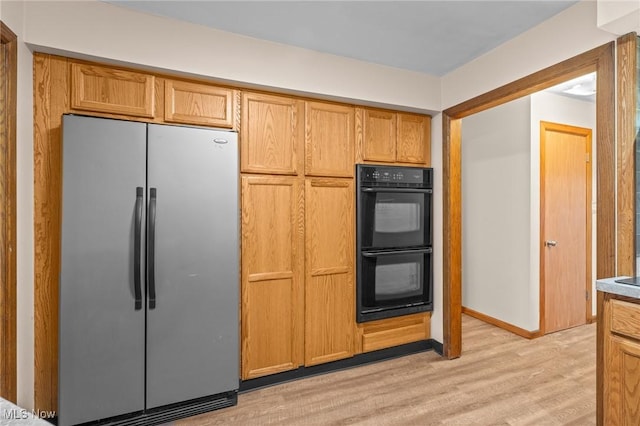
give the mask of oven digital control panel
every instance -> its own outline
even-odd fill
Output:
[[[378,186],[394,186],[424,188],[432,188],[432,176],[433,172],[432,168],[420,168],[406,167],[357,165],[357,174],[359,182],[363,185]]]

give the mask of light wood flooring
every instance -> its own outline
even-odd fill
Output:
[[[456,360],[445,360],[433,352],[422,353],[300,380],[241,394],[237,406],[175,422],[181,426],[206,425],[334,425],[347,424],[370,425],[575,425],[595,425],[595,323],[563,331],[532,340],[527,340],[468,316],[463,316],[463,356]]]

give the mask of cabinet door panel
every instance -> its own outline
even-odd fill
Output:
[[[75,109],[153,118],[155,114],[154,76],[146,74],[92,65],[72,63],[71,68],[72,88],[71,107]]]
[[[233,117],[234,91],[231,89],[180,81],[165,80],[165,121],[169,122],[231,128],[233,127]]]
[[[405,114],[397,113],[397,129],[396,162],[411,163],[425,165],[430,165],[430,117],[411,114]]]
[[[605,356],[605,380],[604,417],[605,424],[636,425],[640,416],[640,359],[640,344],[634,341],[620,338],[615,336],[609,336]]]
[[[364,161],[396,162],[396,114],[391,112],[366,109],[362,109],[362,156]]]
[[[303,127],[303,102],[295,99],[285,97],[245,92],[242,97],[241,141],[241,171],[247,172],[296,175],[301,168],[299,163],[302,159],[301,146]]]
[[[305,191],[306,209],[306,257],[305,320],[305,365],[312,365],[353,356],[354,350],[353,332],[355,327],[353,268],[354,248],[353,250],[354,228],[353,208],[354,192],[352,180],[342,179],[307,179]]]
[[[296,368],[302,363],[303,335],[303,306],[302,277],[303,255],[302,201],[301,186],[296,178],[286,177],[252,177],[242,176],[242,379],[249,379]]]
[[[354,108],[330,103],[312,102],[305,102],[305,175],[324,176],[352,177],[354,172]]]

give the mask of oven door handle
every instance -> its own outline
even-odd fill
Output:
[[[409,188],[387,187],[363,187],[360,189],[364,192],[384,192],[407,193],[423,193],[432,194],[434,190],[430,189]]]
[[[396,255],[413,254],[432,253],[432,248],[425,248],[423,249],[415,249],[397,250],[375,251],[366,251],[361,253],[363,257],[376,257],[382,255]]]

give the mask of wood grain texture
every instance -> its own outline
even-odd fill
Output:
[[[540,250],[541,254],[540,261],[540,330],[544,333],[549,333],[583,324],[591,317],[591,300],[584,294],[590,294],[592,288],[591,265],[591,168],[591,129],[541,121],[540,126]],[[557,246],[545,246],[544,241],[557,241]]]
[[[381,162],[387,162],[392,163],[396,161],[396,114],[392,112],[368,108],[362,108],[362,138],[361,136],[362,144],[362,159],[366,161]]]
[[[524,338],[531,339],[536,338],[541,336],[542,334],[540,330],[532,331],[526,330],[498,319],[463,306],[462,309],[462,313],[482,321],[510,332]]]
[[[261,93],[243,92],[242,97],[241,160],[241,172],[297,175],[302,170],[304,126],[304,104],[301,100],[289,97],[269,95]]]
[[[604,366],[598,371],[602,372],[603,387],[602,392],[603,406],[602,417],[598,417],[598,424],[615,425],[637,425],[640,420],[640,343],[638,339],[640,335],[640,304],[635,300],[606,294],[603,309],[604,343]]]
[[[596,104],[598,197],[597,202],[597,278],[615,276],[615,162],[614,158],[615,106],[614,43],[608,43],[447,109],[443,113],[443,173],[444,221],[443,238],[444,245],[443,294],[444,328],[443,333],[445,354],[450,357],[459,355],[458,347],[461,336],[459,327],[461,291],[461,242],[459,230],[461,226],[460,185],[460,119],[473,114],[547,88],[566,80],[595,71],[597,72],[597,97]]]
[[[309,366],[353,356],[354,352],[355,296],[355,288],[353,275],[355,218],[354,213],[354,179],[329,179],[307,178],[305,185],[305,337],[305,365]]]
[[[58,284],[60,265],[61,199],[61,136],[62,114],[69,110],[69,80],[67,60],[59,57],[37,54],[34,57],[34,206],[35,262],[34,266],[35,280],[34,287],[35,343],[35,408],[42,410],[55,410],[57,406],[58,344]]]
[[[241,125],[241,102],[242,104],[241,96],[242,92],[239,90],[233,90],[234,102],[234,123],[233,130],[234,130],[240,133]]]
[[[596,329],[596,422],[598,426],[603,426],[604,422],[604,395],[605,391],[604,380],[604,365],[605,361],[604,357],[605,349],[605,340],[606,330],[609,326],[608,319],[604,318],[608,313],[608,303],[605,303],[605,297],[611,296],[600,291],[596,291],[597,316]]]
[[[385,319],[358,324],[362,331],[362,352],[368,352],[418,341],[428,339],[430,335],[430,313],[421,313],[405,316]]]
[[[304,252],[302,204],[302,189],[300,180],[293,177],[271,177],[241,176],[242,197],[241,280],[242,319],[241,323],[242,367],[242,379],[248,379],[297,368],[303,361],[302,356],[304,337],[304,303],[303,280]]]
[[[354,126],[355,146],[355,161],[357,165],[365,161],[363,157],[364,149],[363,131],[364,121],[364,107],[356,107],[355,110],[354,120],[355,120]]]
[[[635,276],[636,267],[636,250],[635,245],[636,225],[635,221],[636,207],[636,190],[635,186],[636,174],[636,166],[635,162],[636,152],[635,142],[636,136],[636,117],[638,77],[637,72],[637,37],[635,33],[631,33],[617,39],[616,56],[617,65],[616,69],[617,99],[617,231],[617,275]]]
[[[241,394],[237,406],[178,421],[177,426],[244,425],[444,425],[591,425],[595,424],[595,325],[582,326],[532,340],[525,339],[467,316],[463,316],[464,356],[455,360],[445,360],[431,351],[282,384]]]
[[[165,79],[165,88],[164,117],[165,121],[173,123],[188,124],[229,128],[234,128],[234,90],[227,88],[175,80]]]
[[[155,84],[153,75],[109,67],[76,63],[71,63],[72,86],[71,107],[76,109],[109,113],[114,113],[153,118],[155,114]]]
[[[397,113],[396,161],[400,163],[410,163],[425,166],[429,166],[431,162],[430,156],[431,132],[431,117],[423,115],[401,113]]]
[[[461,133],[462,119],[453,119],[443,112],[443,329],[443,347],[444,355],[450,359],[460,357],[462,346],[462,330],[461,326],[462,290],[461,286],[462,274],[462,204],[461,181]]]
[[[610,301],[611,318],[610,331],[640,340],[640,305],[620,300],[612,299]]]
[[[305,101],[305,174],[309,176],[348,177],[353,177],[354,173],[354,107],[330,103]]]
[[[596,135],[597,145],[596,151],[597,159],[597,227],[597,253],[596,278],[603,278],[616,276],[616,230],[615,177],[616,173],[615,152],[615,112],[616,108],[615,93],[615,74],[614,49],[613,42],[603,46],[607,49],[602,51],[597,63]]]
[[[17,213],[16,208],[16,124],[17,102],[17,37],[4,23],[0,22],[0,397],[16,403],[17,397],[17,343],[16,296],[17,288],[16,265]]]

